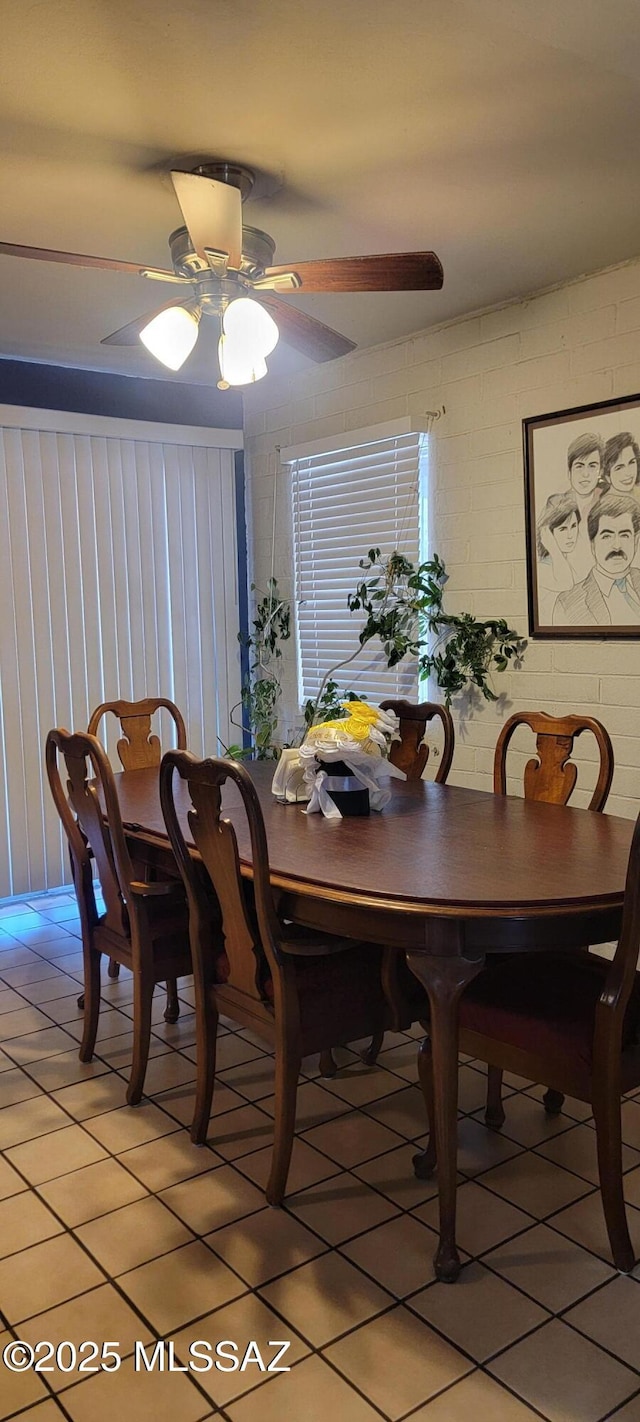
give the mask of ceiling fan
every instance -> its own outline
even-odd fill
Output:
[[[242,223],[242,204],[251,191],[255,175],[244,166],[217,160],[191,172],[173,171],[170,176],[185,222],[168,237],[173,270],[143,267],[130,262],[0,242],[0,254],[86,267],[128,272],[182,287],[181,294],[152,313],[142,316],[103,339],[103,345],[133,345],[140,339],[169,369],[180,369],[196,344],[201,317],[216,317],[220,326],[218,350],[221,377],[218,388],[248,384],[266,374],[266,356],[274,349],[280,334],[286,343],[318,363],[341,356],[355,348],[354,342],[281,299],[292,292],[362,292],[441,289],[443,282],[442,264],[433,252],[401,253],[305,261],[285,266],[272,266],[276,243],[267,233]]]

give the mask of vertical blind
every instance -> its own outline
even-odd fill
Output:
[[[422,530],[426,527],[426,435],[415,432],[367,441],[345,448],[299,456],[291,462],[296,598],[296,622],[300,700],[315,697],[328,670],[354,653],[364,619],[362,614],[348,612],[347,596],[367,574],[359,566],[359,559],[366,558],[370,548],[379,547],[383,556],[398,550],[417,564],[423,544]],[[349,687],[375,704],[387,697],[415,697],[417,690],[417,664],[409,658],[390,671],[377,641],[360,653],[357,659],[334,674],[340,690]]]
[[[233,737],[228,714],[239,698],[237,553],[233,449],[174,442],[172,438],[139,438],[32,428],[0,427],[0,778],[0,898],[69,882],[68,857],[43,766],[44,743],[49,727],[86,728],[91,710],[104,700],[160,694],[176,701],[186,720],[189,746],[197,753],[215,753]],[[130,428],[132,422],[97,420],[96,425]],[[117,737],[114,724],[108,747],[112,753]],[[76,417],[65,415],[60,422],[68,426]]]

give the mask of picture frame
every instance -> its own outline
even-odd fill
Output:
[[[640,638],[640,394],[523,419],[529,633],[532,638]]]

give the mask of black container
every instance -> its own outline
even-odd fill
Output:
[[[344,817],[356,817],[369,816],[370,812],[369,790],[361,785],[348,766],[343,761],[324,762],[320,760],[318,763],[321,770],[325,770],[332,787],[326,786],[328,794]]]

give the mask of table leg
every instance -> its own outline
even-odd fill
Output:
[[[428,992],[430,1005],[435,1121],[429,1124],[435,1129],[440,1211],[440,1239],[434,1262],[436,1277],[443,1282],[456,1282],[461,1266],[455,1239],[457,1155],[458,1043],[458,1003],[463,989],[481,970],[484,959],[470,960],[453,954],[444,956],[409,951],[407,955],[408,965]]]

